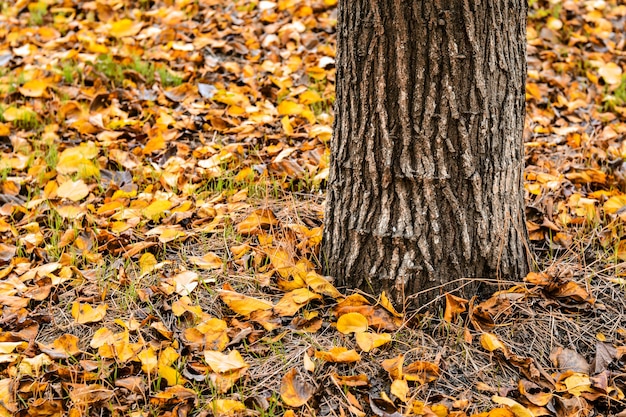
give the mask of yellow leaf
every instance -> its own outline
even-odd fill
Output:
[[[71,314],[77,323],[82,324],[88,323],[97,322],[103,319],[106,315],[107,305],[105,304],[98,305],[95,309],[90,305],[77,302],[73,302],[72,307]]]
[[[591,387],[591,381],[589,376],[585,374],[579,373],[575,373],[568,377],[563,381],[569,393],[577,397],[581,396],[585,392],[591,392],[595,391]]]
[[[142,210],[143,216],[153,221],[157,221],[165,211],[170,209],[172,207],[173,203],[167,200],[156,200]]]
[[[153,347],[148,348],[143,350],[137,355],[142,364],[142,371],[149,375],[157,369],[159,360]]]
[[[241,234],[254,234],[259,232],[263,229],[269,229],[270,227],[278,224],[278,220],[270,209],[260,209],[255,211],[236,226],[237,232]]]
[[[223,266],[223,261],[221,257],[216,254],[212,252],[208,252],[208,253],[201,257],[197,256],[190,256],[189,261],[196,266],[203,269],[221,269]]]
[[[614,196],[610,198],[604,203],[603,208],[606,213],[610,214],[614,214],[626,209],[626,195],[617,195],[619,196]]]
[[[291,116],[295,115],[299,115],[305,110],[305,106],[301,104],[288,100],[284,100],[278,105],[277,109],[278,113],[282,116],[286,115]]]
[[[25,349],[28,345],[28,343],[23,341],[21,342],[0,342],[0,354],[8,354],[13,353],[15,349],[19,347],[21,350]]]
[[[153,271],[157,265],[157,261],[153,254],[147,252],[142,255],[139,260],[139,264],[142,276],[146,275]]]
[[[296,367],[286,373],[282,379],[280,390],[281,398],[284,403],[291,407],[297,408],[302,406],[307,403],[315,391],[315,387],[301,379],[297,373]]]
[[[295,315],[298,310],[309,302],[314,299],[321,299],[321,296],[312,292],[307,288],[300,288],[289,292],[284,295],[274,308],[274,312],[281,317]]]
[[[316,103],[322,101],[322,99],[319,94],[315,91],[311,90],[308,90],[299,95],[299,100],[302,104],[307,105]]]
[[[10,128],[9,124],[1,123],[0,124],[0,137],[5,136],[9,136],[11,131]]]
[[[344,347],[334,347],[327,351],[315,351],[315,357],[329,362],[339,363],[343,363],[356,362],[361,360],[360,355],[354,350],[349,350]]]
[[[611,85],[617,85],[621,84],[622,80],[622,68],[614,62],[610,62],[603,65],[599,68],[598,73],[604,80],[607,83]]]
[[[45,95],[46,90],[49,85],[48,81],[43,80],[39,79],[33,79],[33,80],[26,82],[23,86],[19,88],[20,93],[25,96],[30,97],[41,97]]]
[[[170,366],[162,364],[158,364],[157,369],[157,373],[159,377],[166,381],[169,386],[177,385],[186,383],[186,380],[182,376],[176,369]]]
[[[546,26],[551,29],[555,31],[556,31],[560,30],[563,26],[563,22],[557,18],[556,18],[552,16],[547,19]]]
[[[495,403],[508,406],[516,417],[534,417],[534,414],[527,408],[515,401],[511,399],[495,395],[491,398]]]
[[[165,140],[162,133],[158,133],[153,135],[148,141],[142,151],[143,154],[146,155],[165,148]]]
[[[141,21],[135,22],[130,19],[123,19],[116,22],[112,23],[110,27],[109,34],[114,37],[127,37],[136,35],[141,29],[143,25]]]
[[[69,334],[65,334],[54,340],[52,346],[48,346],[46,350],[40,346],[40,350],[45,353],[51,356],[55,355],[57,359],[60,357],[67,358],[70,356],[75,356],[81,352],[81,351],[78,345],[79,341],[79,337]]]
[[[403,316],[402,314],[397,312],[391,303],[384,290],[381,294],[380,298],[379,303],[382,307],[396,317],[400,318]]]
[[[336,299],[342,298],[343,296],[326,278],[320,275],[313,271],[309,271],[304,278],[305,283],[314,291],[320,294],[329,296]]]
[[[499,340],[497,336],[491,333],[483,333],[480,338],[480,342],[483,348],[491,352],[500,349],[504,353],[508,352],[505,345]]]
[[[390,392],[402,401],[405,402],[407,401],[407,396],[409,392],[409,389],[407,381],[403,379],[398,379],[393,381],[391,385]]]
[[[214,415],[219,416],[230,416],[239,415],[246,411],[246,406],[242,402],[234,400],[226,399],[215,399],[210,403],[208,408]]]
[[[390,334],[386,333],[376,334],[378,333],[359,332],[355,334],[356,341],[359,348],[365,352],[369,352],[373,349],[381,346],[387,343],[391,342],[392,338]]]
[[[274,307],[272,303],[266,301],[243,295],[233,291],[224,290],[220,290],[219,295],[223,302],[234,312],[243,316],[248,317],[253,312],[261,310],[269,310]]]
[[[338,319],[337,324],[337,330],[343,334],[358,333],[367,331],[368,327],[368,321],[366,317],[359,313],[355,312],[351,312],[343,315]]]
[[[284,131],[287,136],[289,136],[293,135],[294,131],[289,119],[289,116],[285,116],[281,119],[281,123]]]
[[[75,181],[69,180],[60,185],[56,191],[58,196],[62,198],[66,198],[73,201],[79,201],[86,197],[89,193],[89,188],[82,179]]]
[[[218,351],[204,351],[204,357],[206,362],[211,368],[213,372],[221,373],[225,373],[234,371],[247,369],[249,366],[243,359],[237,350],[233,350],[227,355]]]

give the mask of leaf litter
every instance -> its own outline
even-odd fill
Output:
[[[334,101],[336,0],[235,2],[201,1],[17,1],[0,5],[0,415],[177,415],[534,416],[625,415],[626,345],[625,313],[626,239],[624,234],[626,149],[625,6],[616,1],[529,2],[525,189],[529,232],[539,271],[515,282],[484,280],[496,291],[488,300],[465,300],[446,293],[444,311],[397,312],[383,293],[376,297],[335,288],[332,278],[320,275],[320,246]]]

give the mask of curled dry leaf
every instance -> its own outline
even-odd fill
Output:
[[[449,293],[445,294],[446,299],[446,303],[445,307],[444,318],[447,322],[451,322],[456,319],[458,315],[466,311],[468,302],[468,300],[455,296]]]
[[[416,361],[402,368],[402,370],[404,379],[408,381],[415,381],[424,384],[436,380],[441,374],[441,370],[437,365],[430,362],[424,361]]]

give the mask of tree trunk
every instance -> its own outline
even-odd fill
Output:
[[[331,143],[332,161],[325,221],[323,250],[326,273],[337,278],[339,284],[375,293],[385,290],[399,306],[409,298],[414,308],[458,288],[463,296],[475,295],[481,278],[519,280],[529,270],[522,184],[526,61],[526,0],[342,0],[339,5],[337,71],[334,136]]]

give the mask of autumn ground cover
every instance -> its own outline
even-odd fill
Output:
[[[537,416],[626,415],[626,242],[623,225],[626,215],[626,76],[626,6],[614,1],[529,2],[526,155],[527,224],[539,271],[517,281],[495,284],[496,277],[484,278],[495,290],[488,300],[465,300],[447,295],[443,312],[426,305],[416,312],[396,311],[383,296],[363,294],[332,286],[332,278],[320,275],[319,251],[332,119],[336,1],[98,0],[0,1],[0,416],[106,415],[415,416]]]

